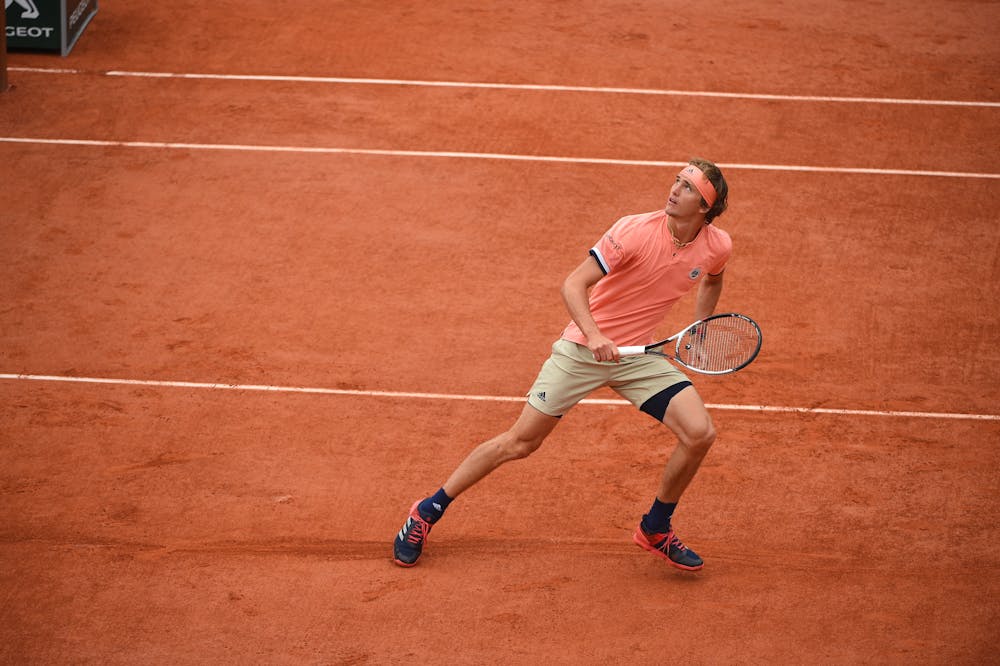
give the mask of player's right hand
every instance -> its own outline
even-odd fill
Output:
[[[602,362],[618,362],[620,358],[617,345],[613,341],[601,334],[595,334],[587,338],[587,346],[594,356],[595,360]]]

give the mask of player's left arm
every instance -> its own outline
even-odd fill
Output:
[[[713,314],[720,298],[723,287],[723,283],[724,271],[717,274],[706,274],[699,286],[696,300],[695,313],[695,320],[701,320]]]

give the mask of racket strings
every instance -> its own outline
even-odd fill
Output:
[[[752,323],[739,318],[706,321],[683,337],[677,351],[678,358],[686,365],[710,372],[722,372],[740,367],[753,358],[759,348],[760,340],[759,329]]]

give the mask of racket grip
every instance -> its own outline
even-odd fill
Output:
[[[644,346],[623,346],[617,348],[620,356],[640,355],[645,353],[646,350]]]

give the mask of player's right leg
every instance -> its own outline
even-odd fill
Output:
[[[559,418],[545,414],[526,403],[520,416],[510,430],[479,445],[462,461],[439,492],[444,492],[450,501],[482,479],[504,463],[526,457],[536,450],[559,422]],[[432,526],[441,516],[443,509],[433,501],[433,496],[413,503],[408,518],[394,540],[394,562],[400,566],[409,567],[415,565],[421,554]]]
[[[511,429],[500,435],[481,444],[472,451],[455,470],[443,487],[452,499],[474,485],[502,464],[514,460],[525,458],[539,448],[542,443],[559,422],[559,418],[545,414],[526,403],[521,414]]]
[[[394,561],[401,566],[413,566],[417,561],[432,525],[440,518],[447,503],[472,486],[506,462],[526,457],[536,450],[559,422],[560,417],[592,391],[606,383],[611,369],[617,364],[597,362],[587,348],[567,340],[559,340],[552,345],[552,354],[542,367],[528,395],[528,402],[524,407],[518,420],[510,430],[476,447],[455,470],[438,493],[438,502],[431,497],[414,503],[406,522],[397,535],[394,544]]]

